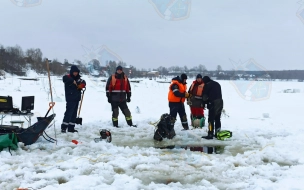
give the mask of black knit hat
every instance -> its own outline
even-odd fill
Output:
[[[181,80],[184,81],[182,80],[187,79],[187,76],[184,72],[181,76]]]
[[[70,75],[74,74],[72,73],[74,72],[78,72],[78,75],[80,71],[76,65],[72,65],[70,69]]]
[[[201,78],[202,80],[202,75],[201,74],[197,74],[196,79]]]
[[[211,81],[210,77],[208,76],[204,76],[202,79],[204,83],[207,83]]]
[[[120,66],[117,66],[116,71],[119,70],[123,70],[122,66],[118,65]]]

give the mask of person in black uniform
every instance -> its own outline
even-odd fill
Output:
[[[203,136],[202,138],[209,139],[213,139],[221,129],[221,115],[223,107],[223,101],[222,97],[221,86],[218,82],[211,80],[209,76],[204,76],[202,80],[203,80],[204,84],[205,84],[203,92],[203,98],[202,103],[204,108],[207,103],[207,109],[209,110],[208,117],[208,134],[207,136]]]
[[[65,92],[66,104],[66,109],[61,127],[61,132],[65,134],[67,129],[70,133],[78,132],[75,128],[75,124],[77,113],[79,102],[81,98],[82,89],[85,88],[86,84],[85,80],[82,80],[80,75],[79,74],[80,70],[76,67],[78,66],[73,65],[70,70],[70,74],[63,76],[63,80]]]

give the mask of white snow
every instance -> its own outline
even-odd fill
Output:
[[[206,135],[206,128],[187,131],[181,131],[182,127],[178,116],[175,128],[177,136],[171,140],[166,139],[162,142],[153,141],[154,127],[148,122],[156,122],[162,114],[169,111],[167,99],[169,83],[158,83],[154,80],[144,79],[139,83],[131,83],[132,89],[131,101],[128,105],[132,113],[134,123],[138,123],[138,128],[132,128],[128,127],[121,112],[119,118],[119,123],[123,128],[113,128],[111,121],[111,107],[106,98],[105,91],[105,83],[85,75],[87,86],[80,116],[83,120],[83,125],[77,126],[78,134],[69,133],[65,134],[59,132],[65,109],[64,87],[60,77],[51,77],[53,98],[56,103],[54,110],[56,114],[55,123],[55,128],[58,141],[57,145],[48,142],[41,137],[35,144],[28,146],[19,143],[19,148],[10,155],[6,148],[0,154],[0,190],[23,188],[28,188],[48,190],[59,189],[65,190],[112,189],[212,189],[274,189],[304,189],[304,151],[302,110],[304,106],[303,95],[303,83],[295,82],[272,82],[270,98],[262,101],[250,101],[243,99],[229,81],[219,81],[222,86],[224,105],[227,116],[222,118],[222,129],[233,131],[233,137],[224,141],[202,139],[201,136]],[[15,107],[21,107],[21,96],[35,96],[35,105],[33,122],[36,122],[36,116],[45,116],[50,100],[48,77],[41,77],[39,81],[21,81],[16,77],[7,76],[5,80],[0,80],[0,95],[12,95]],[[220,154],[210,154],[178,148],[183,145],[219,147],[223,149]],[[99,137],[99,129],[110,129],[113,141],[109,144],[104,141],[95,144],[93,139]],[[279,93],[286,89],[300,89],[299,93]],[[55,138],[54,127],[52,126],[45,131],[51,136]],[[163,147],[175,144],[176,149],[160,149],[155,147]],[[9,116],[4,119],[4,124],[9,124],[12,118]],[[186,110],[189,116],[189,107],[185,104]],[[71,140],[78,140],[78,145],[74,144]],[[193,81],[188,78],[188,86]],[[31,73],[32,78],[37,76]]]

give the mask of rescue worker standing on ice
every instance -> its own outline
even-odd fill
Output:
[[[189,129],[186,112],[185,111],[185,105],[184,107],[185,98],[189,98],[189,93],[186,92],[187,88],[186,84],[187,76],[186,74],[182,74],[181,77],[177,76],[178,77],[173,78],[171,84],[169,88],[168,99],[169,102],[170,114],[173,119],[172,120],[171,124],[173,127],[178,113],[180,117],[181,122],[184,129],[184,130],[188,130]]]
[[[196,76],[196,80],[194,81],[193,82],[189,89],[188,93],[191,94],[191,98],[188,98],[187,104],[190,106],[191,112],[191,120],[192,122],[194,118],[199,119],[204,118],[204,110],[202,102],[203,92],[204,84],[202,80],[202,76],[203,75],[199,74]],[[197,125],[196,127],[198,127]],[[201,125],[200,127],[202,127]]]
[[[205,84],[203,92],[203,99],[202,101],[203,105],[207,104],[207,107],[209,111],[208,114],[208,134],[207,136],[203,136],[202,138],[209,139],[213,139],[213,137],[217,137],[217,133],[221,130],[221,115],[223,108],[223,101],[222,97],[221,86],[218,82],[211,80],[209,76],[204,76],[202,79]]]
[[[133,126],[131,113],[127,105],[127,102],[130,102],[131,94],[131,87],[128,79],[123,70],[122,66],[117,66],[115,74],[109,77],[109,78],[106,85],[106,95],[108,99],[108,101],[111,105],[112,109],[112,119],[113,125],[114,127],[118,127],[118,119],[119,111],[118,107],[121,110],[125,117],[127,124],[130,126],[136,127],[136,125],[134,125]]]
[[[73,65],[70,70],[70,74],[68,75],[63,76],[63,80],[65,92],[66,104],[66,109],[61,127],[61,132],[65,134],[67,129],[70,133],[78,132],[75,128],[75,124],[79,102],[81,98],[81,91],[86,85],[86,81],[82,80],[80,75],[79,74],[80,70],[76,67],[78,66]]]

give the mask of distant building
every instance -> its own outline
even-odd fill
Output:
[[[180,75],[185,72],[182,71],[170,71],[169,70],[168,75]]]
[[[147,75],[148,71],[138,71],[140,77],[147,77]]]
[[[126,65],[127,66],[121,66],[123,67],[123,71],[128,77],[132,76],[132,70],[130,66]]]
[[[150,77],[158,77],[159,75],[159,71],[151,71],[147,73],[147,76]]]

